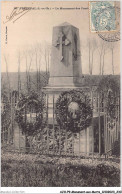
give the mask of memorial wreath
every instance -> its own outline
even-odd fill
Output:
[[[28,96],[22,96],[17,105],[16,110],[16,120],[19,126],[22,130],[22,134],[23,133],[30,136],[37,132],[39,129],[43,129],[45,125],[46,121],[46,116],[45,105],[43,96],[39,99],[38,95],[34,93]],[[30,119],[28,120],[27,116],[29,115]],[[32,112],[30,111],[33,110]]]
[[[66,131],[78,132],[86,128],[91,124],[92,116],[92,110],[90,104],[90,99],[85,95],[83,91],[79,90],[70,90],[72,91],[63,92],[59,97],[57,100],[56,105],[56,119],[61,128],[68,130]]]

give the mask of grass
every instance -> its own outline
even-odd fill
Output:
[[[120,167],[118,163],[107,161],[102,161],[94,160],[93,162],[89,159],[77,159],[75,158],[71,160],[71,158],[60,158],[54,157],[52,158],[48,156],[31,155],[19,154],[3,153],[1,159],[1,186],[4,187],[88,187],[116,187],[120,187]]]

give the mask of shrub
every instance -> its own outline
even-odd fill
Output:
[[[66,158],[64,158],[65,162],[63,165],[61,158],[57,159],[58,158],[46,157],[40,156],[39,160],[37,162],[34,156],[28,155],[17,155],[16,157],[14,153],[13,159],[13,161],[11,155],[10,158],[12,160],[9,160],[9,154],[7,158],[3,157],[2,159],[1,178],[1,186],[4,187],[51,187],[88,187],[98,187],[105,186],[107,187],[120,186],[120,170],[118,167],[119,165],[116,167],[112,165],[114,163],[107,164],[103,162],[94,161],[92,164],[85,159],[81,159],[82,163],[76,162],[78,163],[73,163],[73,158],[72,160],[70,159],[71,162],[67,162]],[[77,160],[76,158],[75,161]]]
[[[114,143],[112,151],[112,155],[120,156],[120,137],[118,141],[117,139]]]

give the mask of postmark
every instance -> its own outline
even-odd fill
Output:
[[[120,40],[120,6],[118,3],[106,1],[100,2],[101,1],[97,2],[90,2],[89,4],[90,22],[90,31],[94,33],[97,33],[99,37],[105,41],[110,42],[115,42]]]
[[[116,29],[116,24],[115,9],[114,2],[102,1],[103,2],[99,1],[101,2],[90,2],[90,22],[91,32],[106,32],[115,31]]]
[[[105,33],[107,32],[102,32],[100,33],[99,31],[98,36],[105,41],[110,42],[115,42],[120,40],[120,7],[116,6],[115,5],[116,13],[116,31]]]

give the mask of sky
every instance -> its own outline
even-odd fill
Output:
[[[1,55],[2,59],[2,63],[1,71],[4,72],[6,71],[6,65],[4,56],[6,57],[8,66],[8,72],[18,72],[18,54],[20,50],[20,54],[29,47],[33,48],[37,43],[43,46],[47,43],[51,44],[52,40],[52,33],[53,27],[61,24],[62,23],[67,22],[79,29],[80,36],[82,69],[83,74],[89,73],[89,57],[88,40],[96,40],[97,45],[94,49],[94,57],[93,70],[93,74],[99,74],[100,59],[99,50],[101,44],[103,44],[103,40],[97,34],[90,31],[90,23],[89,4],[87,1],[83,2],[84,1],[78,2],[43,2],[39,1],[35,2],[29,2],[25,1],[21,2],[9,2],[2,2],[1,11],[2,16],[1,23],[1,43],[2,51]],[[114,57],[113,59],[115,75],[120,73],[120,41],[114,43]],[[16,7],[32,7],[36,9],[29,11],[17,20],[13,22],[18,16],[14,15],[13,19],[8,22],[8,17],[10,17],[15,6]],[[110,49],[106,49],[105,58],[105,63],[104,74],[112,74],[112,55]],[[26,70],[25,62],[25,58],[23,56],[20,62],[20,68],[22,72]],[[34,59],[33,59],[31,71],[33,71],[36,69]],[[42,63],[41,69],[44,70],[46,68],[44,63]],[[106,44],[106,48],[110,48],[110,44],[108,42],[104,44]],[[61,9],[63,8],[76,8],[74,9]]]

